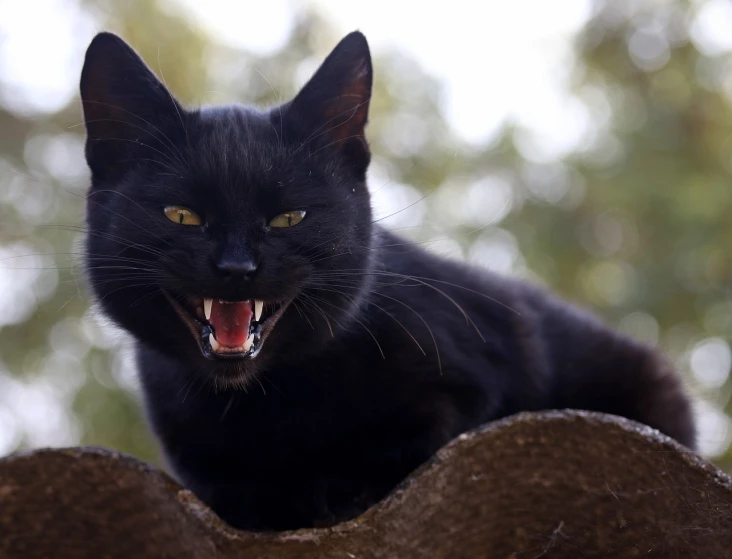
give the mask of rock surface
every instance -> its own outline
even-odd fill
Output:
[[[0,558],[25,558],[328,559],[497,558],[514,559],[654,557],[732,558],[732,479],[658,432],[622,418],[583,412],[544,412],[522,414],[498,421],[458,437],[400,485],[389,497],[356,519],[333,528],[269,534],[243,532],[228,528],[204,505],[165,474],[133,458],[105,450],[86,448],[41,450],[0,459]]]

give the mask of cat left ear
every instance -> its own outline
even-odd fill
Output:
[[[349,159],[359,173],[365,173],[370,157],[365,131],[372,89],[373,72],[369,47],[364,35],[359,32],[352,32],[340,41],[306,85],[301,90],[287,108],[285,117],[295,124],[303,138],[303,142],[310,142],[314,145],[333,148]]]
[[[86,158],[93,175],[101,177],[121,171],[126,163],[145,150],[167,153],[171,147],[158,128],[167,120],[176,119],[176,124],[184,112],[177,102],[135,51],[122,39],[111,33],[103,32],[95,36],[87,50],[80,82],[80,90],[87,133]]]

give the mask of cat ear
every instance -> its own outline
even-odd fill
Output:
[[[183,111],[177,102],[139,56],[125,41],[111,33],[103,32],[95,36],[87,50],[81,75],[80,86],[81,97],[87,134],[86,147],[86,157],[93,174],[100,177],[118,170],[120,164],[146,149],[158,155],[170,151],[171,147],[159,129],[159,125],[167,118],[180,119]]]
[[[364,129],[367,123],[373,76],[370,52],[366,37],[361,32],[352,32],[340,41],[309,81],[300,91],[287,109],[288,116],[296,121],[305,142],[311,142],[315,145],[331,147],[350,159],[360,172],[365,173],[369,160],[369,151]]]

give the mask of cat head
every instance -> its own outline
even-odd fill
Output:
[[[231,384],[244,383],[260,370],[308,356],[347,326],[366,288],[365,271],[370,267],[371,208],[365,179],[371,153],[364,135],[372,86],[372,68],[368,45],[363,35],[355,31],[343,39],[292,101],[265,111],[234,105],[191,110],[183,107],[125,41],[109,33],[98,34],[89,46],[81,76],[81,96],[87,133],[85,154],[92,176],[87,201],[87,268],[91,286],[105,313],[143,343]]]

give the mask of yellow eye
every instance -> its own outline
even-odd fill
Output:
[[[272,227],[280,228],[284,228],[293,226],[299,223],[304,219],[306,212],[304,211],[291,211],[279,215],[272,219],[269,225]]]
[[[163,209],[167,218],[176,223],[184,225],[202,225],[202,221],[199,215],[191,210],[181,206],[168,206]]]

